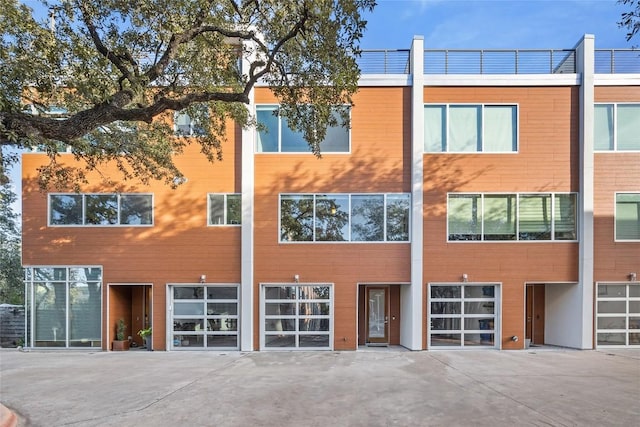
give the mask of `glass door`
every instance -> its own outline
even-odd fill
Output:
[[[384,288],[368,287],[366,292],[367,298],[367,344],[382,344],[386,345],[389,341],[388,336],[388,312],[388,288]]]

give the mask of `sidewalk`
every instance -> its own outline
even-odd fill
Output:
[[[158,426],[162,425],[217,426],[500,426],[527,425],[564,426],[607,426],[636,425],[640,416],[640,350],[584,351],[569,350],[477,351],[448,351],[416,352],[404,351],[212,353],[206,352],[22,352],[6,348],[0,352],[0,402],[25,417],[21,425],[44,426]]]

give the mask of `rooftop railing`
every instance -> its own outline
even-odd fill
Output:
[[[595,49],[595,73],[608,74],[635,73],[640,73],[640,50],[632,49]]]
[[[424,74],[549,74],[576,73],[576,50],[569,49],[486,50],[451,50],[429,49],[424,51]],[[380,50],[364,50],[357,62],[363,74],[408,74],[410,70],[410,50],[378,49]],[[628,49],[595,49],[595,72],[603,74],[628,73],[640,73],[640,50]]]

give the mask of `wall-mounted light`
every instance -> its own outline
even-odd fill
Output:
[[[206,275],[202,274],[200,277],[200,283],[205,283],[206,279]]]
[[[468,282],[468,275],[465,273],[463,273],[461,277],[462,282]]]
[[[511,341],[516,342],[519,340],[519,337],[515,335],[511,337]]]
[[[628,274],[628,277],[629,281],[635,282],[637,280],[637,276],[636,272],[632,272]]]
[[[295,274],[293,277],[295,283],[299,283],[299,280],[300,278],[298,274]]]

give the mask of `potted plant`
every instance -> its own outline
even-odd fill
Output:
[[[128,339],[125,339],[126,335],[126,330],[127,326],[125,323],[124,319],[120,318],[116,325],[116,339],[112,343],[112,351],[124,351],[129,350],[130,343]]]
[[[137,333],[144,341],[146,347],[148,351],[152,351],[152,328],[150,327],[148,328],[139,330]]]

